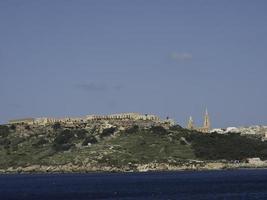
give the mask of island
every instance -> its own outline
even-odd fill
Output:
[[[231,132],[202,131],[198,129],[192,129],[184,128],[174,122],[174,120],[167,118],[163,120],[155,115],[134,113],[122,113],[124,114],[102,115],[90,115],[79,118],[63,118],[59,119],[51,118],[29,118],[25,119],[11,120],[6,124],[0,125],[0,173],[40,173],[99,172],[127,172],[197,170],[236,169],[245,168],[263,168],[267,167],[267,142],[262,135],[243,134],[237,131]]]

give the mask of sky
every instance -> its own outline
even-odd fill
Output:
[[[177,123],[184,126],[191,115],[198,126],[202,125],[204,110],[208,108],[213,128],[221,127],[257,125],[267,125],[267,0],[227,0],[223,1],[205,0],[92,0],[24,0],[0,0],[0,123],[5,123],[10,119],[49,116],[47,117],[83,116],[89,114],[106,114],[126,112],[135,112],[155,114],[163,118],[169,117],[175,119]]]

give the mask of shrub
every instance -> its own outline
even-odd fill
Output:
[[[0,145],[6,147],[4,146],[8,146],[12,143],[11,142],[9,139],[4,138],[0,138]]]
[[[186,145],[186,142],[184,140],[180,140],[180,144],[182,145]]]
[[[162,135],[164,135],[168,133],[166,129],[164,127],[160,126],[154,126],[150,128],[150,131],[155,134]]]
[[[92,134],[96,134],[97,132],[97,128],[94,126],[95,127],[91,128],[90,133]]]
[[[110,128],[108,128],[104,129],[100,136],[102,137],[111,136],[113,133],[114,135],[114,133],[116,130],[116,128],[112,127]]]
[[[82,146],[87,146],[89,142],[90,143],[93,144],[97,143],[97,139],[93,136],[89,136],[85,138],[82,144]]]
[[[11,141],[10,140],[6,140],[4,144],[3,143],[3,148],[7,150],[9,150],[9,149],[11,145]]]
[[[126,130],[125,132],[130,134],[137,133],[139,130],[139,126],[137,125],[135,125],[131,127]]]
[[[62,131],[61,132],[57,134],[56,138],[54,139],[54,143],[57,144],[65,144],[69,142],[71,138],[73,138],[74,137],[73,132],[72,134],[70,130],[64,130]]]
[[[180,131],[184,129],[179,125],[173,125],[175,126],[171,126],[170,129],[172,131]]]
[[[76,134],[78,139],[84,139],[86,136],[88,132],[84,129],[79,129],[81,130],[76,130],[75,133]]]
[[[73,146],[75,145],[71,144],[70,145],[70,141],[74,136],[74,134],[69,130],[64,130],[60,132],[59,132],[53,142],[52,148],[57,151],[64,151],[68,150]]]
[[[25,141],[25,138],[23,137],[15,137],[17,138],[13,138],[12,141],[12,145],[17,145]]]
[[[9,128],[7,126],[1,125],[0,126],[0,136],[3,137],[7,137],[9,133]]]
[[[12,152],[13,151],[17,151],[18,149],[18,145],[16,144],[12,144],[11,147]]]
[[[38,139],[38,141],[31,146],[37,147],[48,143],[48,139],[47,141],[45,138],[42,138]]]
[[[54,144],[53,147],[54,150],[59,151],[66,151],[70,149],[70,148],[74,146],[73,144]]]
[[[16,126],[17,125],[13,124],[10,126],[10,129],[14,131],[15,129],[16,131]]]
[[[61,128],[61,124],[58,122],[57,122],[53,124],[52,127],[54,130],[57,130]]]

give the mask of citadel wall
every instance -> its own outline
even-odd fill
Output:
[[[84,117],[78,118],[72,118],[68,117],[64,118],[51,118],[47,117],[35,118],[17,119],[8,121],[8,124],[26,124],[33,125],[31,124],[38,125],[47,125],[52,124],[57,122],[62,123],[69,125],[72,125],[76,123],[90,122],[97,121],[102,121],[104,120],[121,122],[119,121],[148,121],[161,122],[164,120],[161,120],[158,116],[149,114],[129,113],[119,113],[121,114],[101,115],[88,115]],[[174,123],[173,121],[169,120],[168,119],[169,122]]]

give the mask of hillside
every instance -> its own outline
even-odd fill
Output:
[[[46,126],[32,127],[28,125],[18,125],[0,126],[0,168],[3,171],[24,171],[24,167],[29,171],[108,171],[112,170],[117,171],[141,171],[145,168],[154,168],[162,170],[166,168],[182,169],[200,167],[204,165],[208,162],[216,162],[223,159],[225,163],[234,160],[242,160],[252,157],[259,157],[262,159],[267,159],[267,143],[258,139],[239,135],[240,134],[216,134],[218,133],[205,134],[194,131],[190,131],[179,126],[174,126],[167,128],[160,126],[153,126],[149,128],[141,128],[135,125],[123,130],[121,127],[112,127],[101,130],[96,128],[86,129],[80,127],[69,129],[57,123],[52,125]]]

